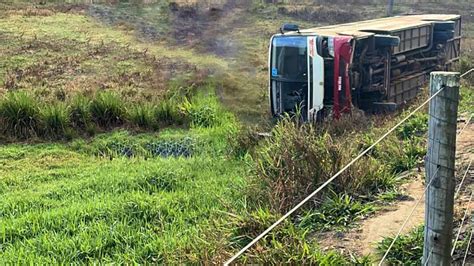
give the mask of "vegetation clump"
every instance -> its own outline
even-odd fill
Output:
[[[103,127],[108,128],[121,125],[124,121],[125,115],[125,105],[117,94],[112,92],[99,92],[96,96],[91,102],[90,107],[92,118],[99,126]]]
[[[275,127],[272,132],[272,136],[266,140],[256,152],[256,174],[265,183],[264,187],[267,188],[264,198],[268,199],[273,210],[280,212],[287,210],[296,204],[335,174],[347,163],[359,153],[355,141],[342,137],[334,137],[324,132],[317,132],[315,127],[310,124],[303,124],[293,121],[291,117],[284,117]],[[371,195],[389,189],[395,185],[394,177],[380,161],[368,156],[359,160],[329,185],[335,192],[345,192],[355,194]]]
[[[64,103],[58,102],[53,104],[43,106],[40,114],[41,116],[41,120],[43,132],[41,133],[47,138],[60,138],[66,135],[68,128],[70,124],[70,110]]]
[[[419,264],[423,255],[424,226],[420,226],[406,235],[402,235],[396,240],[387,257],[386,256],[386,261],[391,264],[396,265],[414,265]],[[385,238],[378,244],[377,248],[382,255],[384,254],[393,240],[392,236]]]
[[[0,119],[1,123],[0,130],[12,137],[15,137],[21,139],[26,139],[37,135],[40,122],[40,116],[39,107],[36,101],[26,92],[15,92],[7,95],[0,103]]]
[[[364,216],[374,211],[374,207],[369,204],[365,204],[346,194],[342,194],[338,195],[333,195],[315,209],[309,210],[301,216],[299,226],[315,230],[346,230],[354,225],[354,222]]]

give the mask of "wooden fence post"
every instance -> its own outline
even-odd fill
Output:
[[[452,259],[450,254],[452,245],[453,210],[455,181],[454,177],[455,165],[456,135],[459,95],[460,75],[456,72],[432,72],[430,79],[430,91],[431,95],[443,90],[430,101],[429,108],[428,150],[425,163],[426,175],[426,184],[431,184],[427,190],[425,202],[425,227],[423,261],[423,265],[429,259],[427,265],[450,265]],[[431,182],[431,178],[435,178]]]

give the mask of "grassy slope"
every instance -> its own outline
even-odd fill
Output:
[[[212,128],[194,128],[189,131],[179,130],[168,130],[156,135],[144,134],[139,137],[142,141],[154,141],[158,139],[181,139],[186,137],[200,140],[192,157],[147,158],[140,156],[132,158],[112,155],[97,158],[102,143],[115,142],[119,139],[135,142],[138,138],[123,133],[105,134],[90,143],[78,140],[70,144],[41,144],[33,145],[21,144],[9,145],[0,149],[0,180],[1,188],[0,218],[1,263],[25,262],[48,263],[93,262],[164,262],[171,263],[210,260],[221,247],[220,226],[230,216],[223,216],[222,212],[238,212],[245,205],[242,193],[246,183],[247,165],[245,161],[227,158],[227,138],[235,132],[235,122],[223,116],[221,126]]]
[[[130,140],[192,136],[203,139],[205,144],[199,148],[206,151],[189,158],[154,158],[146,160],[142,157],[127,159],[123,157],[96,157],[97,143],[116,139],[118,134],[106,134],[91,142],[77,141],[71,144],[7,145],[0,150],[1,231],[0,262],[12,262],[18,259],[62,262],[108,261],[129,262],[183,262],[221,260],[221,249],[230,243],[228,229],[246,226],[237,223],[221,212],[239,213],[252,224],[255,218],[245,214],[244,189],[248,187],[246,177],[251,168],[246,162],[228,157],[224,151],[229,149],[227,138],[237,127],[235,121],[227,121],[216,129],[169,130],[156,135],[146,134],[139,137],[131,136]],[[0,19],[1,33],[8,35],[8,42],[16,46],[25,41],[38,40],[74,40],[74,44],[88,42],[91,46],[79,46],[84,50],[110,45],[113,54],[80,62],[86,73],[114,76],[123,71],[146,71],[148,64],[134,58],[117,68],[113,67],[117,60],[114,56],[126,54],[125,46],[138,55],[148,48],[147,53],[160,58],[165,56],[204,68],[212,68],[221,78],[224,104],[237,112],[246,112],[251,118],[267,109],[265,104],[253,99],[260,97],[266,102],[264,88],[266,52],[267,38],[285,18],[267,18],[273,22],[264,22],[261,17],[249,18],[250,24],[256,27],[238,28],[231,33],[244,43],[242,58],[236,63],[211,55],[196,52],[186,47],[169,49],[166,44],[141,42],[136,39],[133,31],[126,27],[110,28],[84,15],[59,13],[46,16],[22,16],[16,13]],[[309,242],[304,236],[307,232],[293,229],[282,229],[284,241],[268,240],[262,244],[267,249],[260,262],[268,260],[301,262],[313,256],[321,257],[314,241]],[[14,67],[23,67],[42,61],[47,53],[55,53],[50,48],[42,53],[26,53],[0,58],[0,71]],[[2,54],[11,51],[9,47],[0,46]],[[342,261],[336,258],[327,264],[337,264]],[[78,50],[73,47],[65,53],[73,53]],[[55,55],[60,56],[65,51],[58,51]],[[287,247],[297,251],[295,256]],[[38,89],[26,85],[25,89]],[[263,223],[273,220],[266,217]],[[263,231],[264,226],[253,232]],[[243,61],[251,62],[247,64],[238,64]],[[255,72],[255,66],[261,67]],[[121,89],[120,83],[115,87]]]

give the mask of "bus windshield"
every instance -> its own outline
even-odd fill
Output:
[[[281,79],[295,81],[303,81],[307,80],[307,36],[278,36],[273,39],[272,46],[271,71],[271,77],[274,79]]]

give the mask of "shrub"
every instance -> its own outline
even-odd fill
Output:
[[[6,97],[0,104],[0,114],[1,130],[13,137],[24,139],[37,135],[37,131],[39,122],[39,109],[35,100],[26,93],[24,92],[15,92],[13,93],[9,93]]]
[[[132,106],[132,107],[128,109],[128,118],[131,123],[139,127],[146,128],[146,129],[153,128],[155,124],[154,117],[155,109],[153,105],[151,104],[146,103],[144,104],[136,104]]]
[[[124,104],[120,98],[116,93],[110,92],[101,92],[95,95],[97,96],[92,100],[90,107],[91,114],[93,119],[99,126],[108,128],[109,127],[117,126],[123,123],[125,113],[125,109]]]
[[[65,104],[59,102],[55,102],[57,103],[44,105],[41,111],[42,132],[45,137],[50,138],[59,138],[65,136],[66,131],[69,125],[70,120],[69,109]]]
[[[79,129],[89,129],[92,119],[90,110],[91,102],[89,98],[82,95],[76,95],[71,104],[70,113],[70,118],[71,124],[74,128]]]

